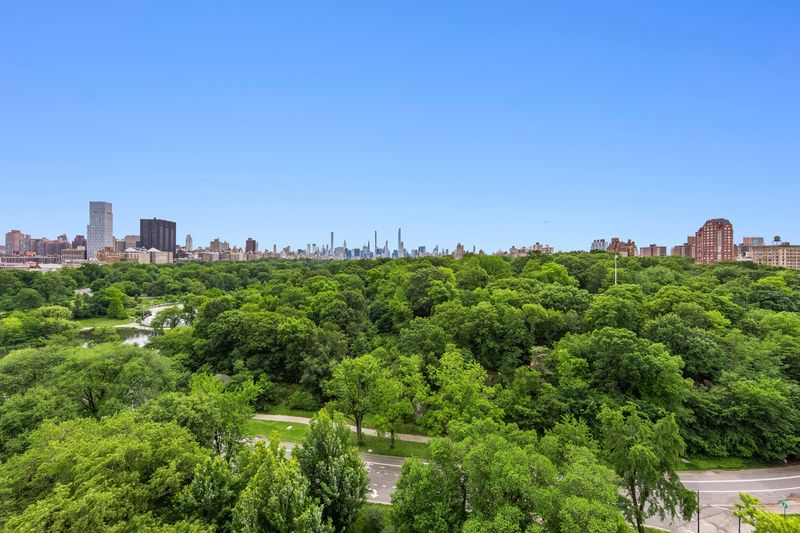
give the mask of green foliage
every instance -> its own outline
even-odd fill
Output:
[[[398,531],[406,532],[419,531],[522,531],[539,530],[558,532],[583,531],[626,531],[627,526],[615,505],[618,500],[616,478],[613,472],[599,463],[591,450],[554,434],[555,446],[565,449],[566,461],[555,462],[538,447],[536,434],[484,420],[470,425],[454,423],[451,437],[434,440],[431,444],[431,461],[425,464],[413,459],[405,461],[393,496],[389,522]]]
[[[735,503],[736,509],[733,514],[742,519],[743,523],[748,524],[754,527],[754,533],[791,533],[800,530],[800,516],[787,516],[785,517],[778,513],[769,511],[759,507],[760,500],[745,493],[740,493],[740,502]]]
[[[613,256],[605,253],[562,253],[509,259],[497,256],[337,262],[276,260],[162,265],[91,265],[51,273],[0,271],[0,458],[10,464],[36,447],[36,428],[84,418],[97,425],[135,409],[142,423],[179,427],[204,454],[157,512],[140,505],[119,519],[117,529],[233,530],[237,528],[301,529],[311,527],[343,527],[314,492],[318,487],[277,451],[251,452],[246,436],[278,429],[286,440],[302,440],[309,428],[248,420],[254,409],[276,404],[311,410],[330,400],[359,426],[366,419],[382,436],[360,436],[365,446],[384,453],[435,457],[431,464],[408,462],[390,529],[492,531],[614,531],[619,515],[607,502],[608,470],[597,469],[594,437],[600,435],[622,479],[646,480],[676,467],[675,458],[703,456],[710,464],[725,464],[732,455],[748,464],[798,459],[800,445],[800,274],[753,264],[696,265],[684,258],[619,258],[619,285],[613,284]],[[155,317],[156,332],[146,349],[120,346],[116,326],[153,298],[183,303]],[[13,514],[31,518],[40,498],[44,518],[89,503],[70,486],[39,495]],[[423,428],[448,437],[431,446],[394,440],[396,433]],[[680,511],[681,493],[671,473],[663,478],[674,495],[661,502]],[[662,434],[670,446],[654,446],[647,435]],[[48,529],[49,524],[21,522],[19,529]],[[90,504],[103,507],[104,495],[98,489]],[[634,473],[620,457],[645,466]],[[55,520],[51,529],[78,528]],[[232,376],[227,385],[212,375]],[[79,288],[91,288],[91,295],[74,293]],[[639,507],[629,503],[628,516]]]
[[[0,466],[0,522],[7,530],[50,531],[97,531],[113,529],[124,530],[177,526],[181,523],[177,497],[185,483],[191,478],[196,465],[204,459],[204,453],[185,430],[172,424],[163,424],[145,421],[128,411],[99,421],[87,418],[58,423],[47,422],[31,436],[31,447],[21,455],[16,455]]]
[[[671,519],[679,515],[686,521],[696,509],[697,504],[694,494],[683,487],[676,472],[681,459],[685,452],[685,447],[673,414],[654,423],[631,406],[623,409],[613,410],[604,407],[599,416],[603,447],[611,464],[621,479],[621,486],[625,493],[623,509],[627,519],[635,523],[640,533],[644,533],[644,519],[657,514],[662,520],[668,515]]]
[[[344,532],[356,518],[359,510],[366,500],[369,478],[363,463],[359,457],[357,448],[351,444],[351,432],[342,416],[331,418],[326,410],[321,410],[312,420],[308,431],[301,446],[294,450],[293,456],[300,465],[300,470],[307,479],[313,481],[310,486],[310,495],[321,503],[323,511],[323,519],[332,523],[335,531]]]
[[[233,531],[245,533],[255,533],[263,531],[272,531],[282,533],[323,533],[333,531],[333,527],[322,519],[322,508],[310,497],[308,480],[304,478],[296,461],[286,457],[284,450],[274,443],[267,447],[259,442],[253,452],[245,456],[241,468],[248,480],[234,506],[232,527]]]
[[[362,424],[364,415],[371,412],[375,412],[380,402],[381,386],[384,371],[381,367],[378,360],[370,353],[353,359],[346,359],[335,366],[330,380],[325,385],[326,392],[335,399],[332,405],[340,411],[352,417],[356,426],[358,443],[363,443],[362,434]]]
[[[485,370],[477,363],[467,361],[461,352],[451,347],[441,358],[440,366],[431,370],[432,379],[435,389],[430,395],[427,401],[428,407],[424,420],[425,424],[437,434],[447,433],[448,425],[455,421],[469,421],[486,418],[499,419],[503,415],[502,410],[493,403],[494,389],[486,385],[487,377]]]
[[[173,422],[189,430],[199,444],[209,448],[216,454],[231,459],[240,451],[246,430],[246,425],[253,413],[252,404],[260,390],[250,380],[232,387],[226,387],[221,380],[209,375],[196,374],[191,377],[188,394],[176,392],[164,394],[145,405],[141,412],[145,416],[158,422]]]

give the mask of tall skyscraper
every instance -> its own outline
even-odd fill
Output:
[[[23,234],[19,229],[13,229],[5,234],[5,254],[12,255],[22,252],[25,247],[23,242],[27,239],[29,240],[31,236]]]
[[[89,223],[87,226],[87,258],[92,259],[96,257],[97,253],[101,251],[106,247],[114,247],[112,205],[110,202],[96,201],[91,201],[89,207]]]
[[[398,254],[398,258],[401,258],[405,256],[403,242],[402,243],[401,232],[401,228],[398,228],[398,249],[397,247]]]
[[[667,255],[667,251],[666,246],[659,246],[655,244],[651,244],[647,247],[641,247],[639,256],[644,257],[663,257]]]
[[[245,253],[256,253],[258,248],[257,242],[256,240],[252,238],[248,238],[246,241],[245,248]]]
[[[731,222],[723,218],[707,220],[704,225],[696,232],[695,249],[694,251],[696,263],[709,264],[734,260],[734,247],[733,228]]]
[[[377,229],[374,232],[374,246],[375,254],[377,257],[378,251],[377,231]]]
[[[607,243],[605,239],[595,239],[592,243],[590,249],[590,251],[606,251],[607,245]]]
[[[160,251],[175,253],[176,249],[176,222],[154,218],[152,219],[140,219],[140,238],[141,246],[145,249],[150,249],[154,248]]]
[[[185,247],[187,251],[192,251],[193,249],[193,241],[191,233],[186,235],[185,243]]]
[[[333,256],[334,250],[334,233],[335,232],[331,231],[330,238],[330,247],[328,251],[328,256]]]

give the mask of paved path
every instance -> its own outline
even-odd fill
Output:
[[[396,487],[396,483],[399,476],[402,465],[405,458],[400,457],[361,453],[359,456],[364,463],[370,478],[368,500],[373,503],[386,504],[391,504],[391,494]],[[298,444],[281,442],[281,446],[284,446],[289,454]]]
[[[700,492],[701,513],[700,518],[700,533],[719,533],[738,532],[738,519],[731,514],[740,492],[746,492],[760,499],[765,507],[775,511],[781,511],[780,500],[786,500],[790,505],[789,512],[800,513],[800,465],[795,464],[790,466],[760,469],[691,471],[680,473],[680,477],[687,489]],[[665,523],[651,522],[672,531],[683,533],[697,532],[697,516],[690,522]],[[742,532],[749,532],[753,529],[744,524],[740,527]]]
[[[274,421],[303,424],[309,424],[311,419],[306,417],[287,415],[255,414],[252,418],[256,420]],[[428,436],[399,433],[395,435],[396,440],[412,442],[426,443],[430,440]],[[362,432],[366,435],[377,436],[378,432],[374,429],[362,427]],[[356,429],[354,425],[347,426],[355,433]]]

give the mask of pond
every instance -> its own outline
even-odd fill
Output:
[[[104,330],[101,334],[101,338],[98,338],[94,330],[87,330],[80,333],[85,341],[84,346],[100,342],[104,342],[103,338],[112,329],[116,336],[121,340],[123,344],[128,345],[145,346],[149,341],[150,337],[154,335],[154,331],[127,327],[125,328],[109,328]],[[107,339],[106,342],[113,339]]]
[[[133,328],[116,328],[117,331],[124,344],[129,345],[144,346],[148,343],[150,338],[155,333],[151,330],[145,330]]]

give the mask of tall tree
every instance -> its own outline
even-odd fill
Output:
[[[297,461],[286,457],[284,448],[278,448],[278,442],[272,442],[268,447],[259,442],[253,455],[249,458],[246,468],[252,470],[252,475],[241,493],[233,510],[233,531],[243,533],[259,533],[265,531],[280,533],[327,533],[333,531],[332,525],[323,521],[321,508],[309,494],[309,481],[302,475]]]
[[[627,518],[635,523],[639,533],[645,533],[644,520],[656,514],[663,519],[668,515],[672,517],[680,516],[688,520],[698,506],[694,494],[682,486],[676,470],[686,449],[673,414],[653,422],[631,406],[614,410],[605,406],[598,417],[601,428],[602,443],[612,466],[620,477],[625,496],[623,510]]]
[[[339,410],[352,417],[356,427],[357,439],[359,444],[363,444],[362,429],[363,417],[370,412],[374,412],[379,404],[379,387],[383,372],[377,359],[371,353],[356,358],[345,359],[335,366],[332,373],[332,377],[324,386],[325,391],[335,398],[333,405]]]
[[[326,410],[321,410],[312,420],[302,444],[293,451],[293,456],[298,462],[302,473],[310,483],[310,495],[322,504],[324,520],[330,520],[337,532],[346,531],[353,522],[366,499],[369,480],[364,464],[358,456],[358,450],[352,443],[352,433],[341,415],[331,417]]]

